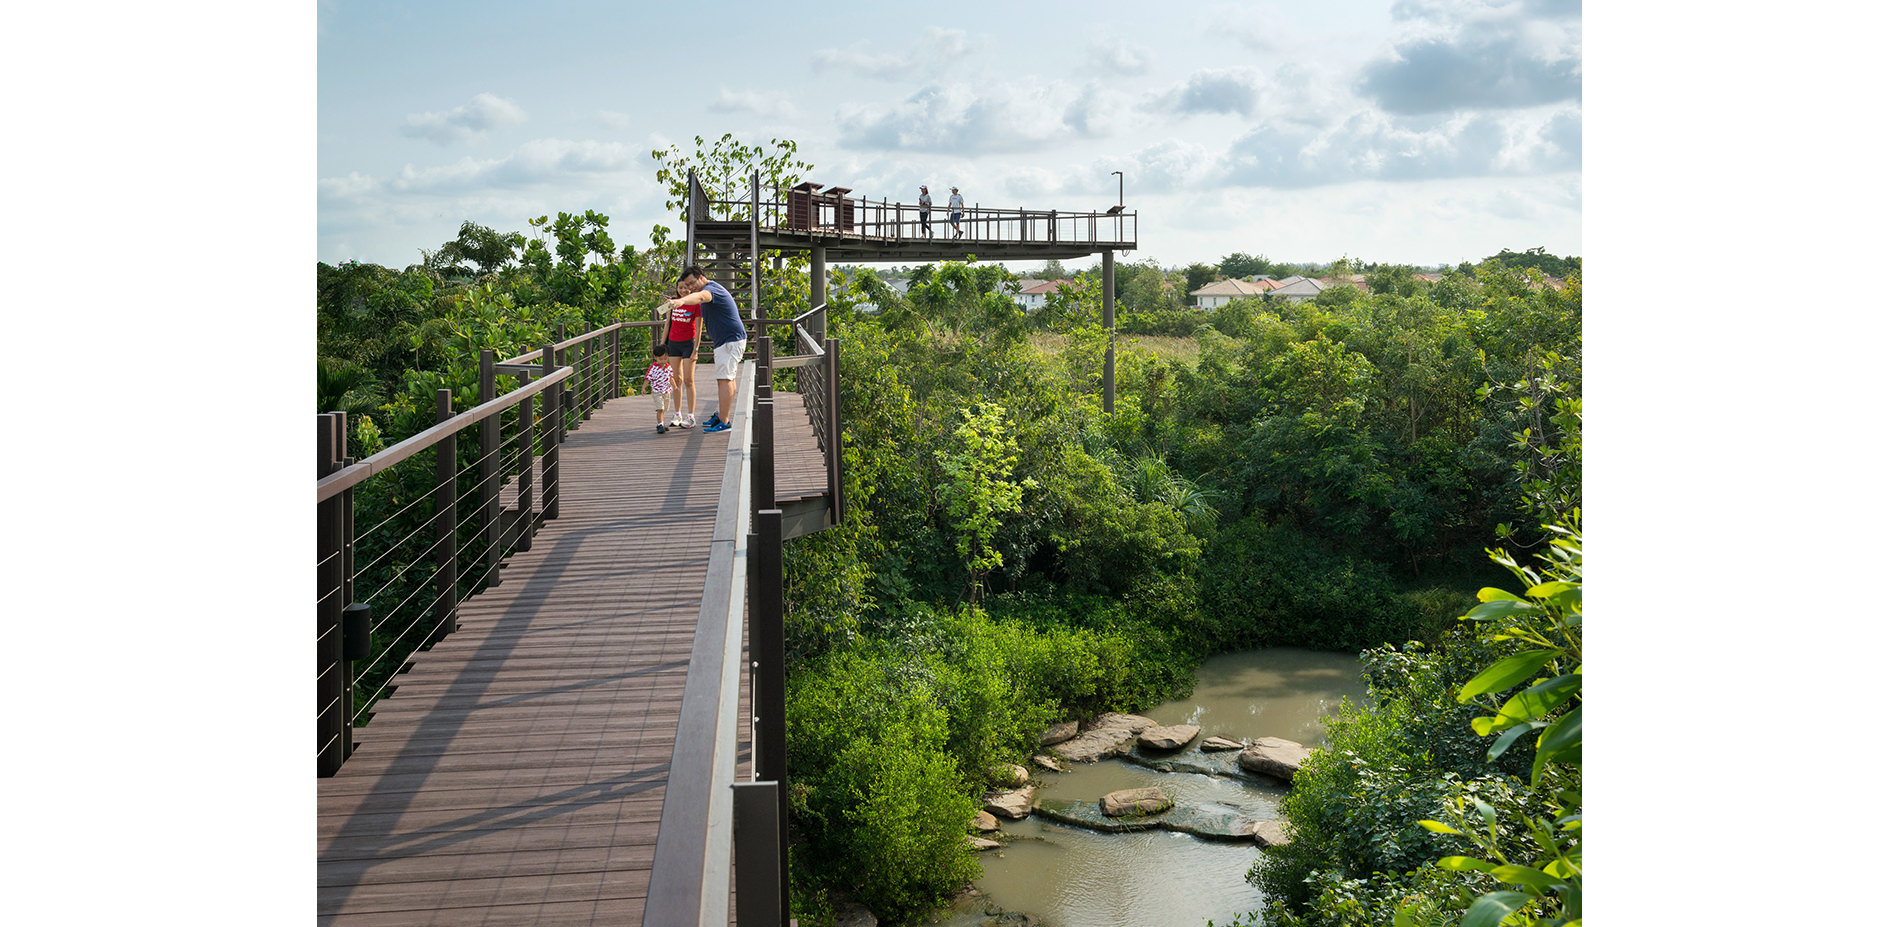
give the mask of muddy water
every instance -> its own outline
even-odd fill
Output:
[[[1048,927],[1163,927],[1223,923],[1260,905],[1260,895],[1243,877],[1259,854],[1251,843],[1220,842],[1167,831],[1109,834],[1055,823],[1033,815],[1023,821],[1003,823],[1003,831],[1015,839],[1003,849],[982,854],[986,874],[976,883],[1002,909],[1037,914]],[[1142,713],[1162,724],[1201,724],[1203,736],[1217,734],[1235,739],[1279,736],[1313,746],[1324,741],[1322,718],[1347,698],[1364,700],[1355,656],[1288,649],[1270,649],[1216,657],[1200,667],[1196,691],[1189,699],[1165,703]],[[1162,773],[1118,759],[1075,766],[1066,774],[1037,769],[1041,798],[1091,800],[1116,789],[1158,785],[1180,805],[1213,800],[1239,807],[1258,820],[1276,820],[1283,787],[1271,779],[1243,780],[1186,773]]]

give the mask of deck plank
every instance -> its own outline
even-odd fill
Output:
[[[561,445],[560,513],[499,571],[500,582],[460,605],[456,631],[411,662],[355,735],[357,750],[334,777],[317,780],[318,922],[352,926],[637,924],[641,916],[717,510],[727,437],[684,428],[657,435],[645,397],[610,400]],[[774,423],[780,501],[824,493],[823,457],[797,394],[779,394]],[[708,368],[699,368],[700,419],[711,418],[717,393]],[[742,724],[738,775],[749,776],[751,748]],[[749,715],[749,694],[742,685],[742,714]],[[535,509],[543,503],[536,468]]]

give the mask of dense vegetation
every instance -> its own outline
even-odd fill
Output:
[[[1416,824],[1429,817],[1454,828],[1479,819],[1474,802],[1531,820],[1577,779],[1575,764],[1555,763],[1531,786],[1532,737],[1491,760],[1471,724],[1499,707],[1456,701],[1454,690],[1513,646],[1456,620],[1478,587],[1512,584],[1485,548],[1540,548],[1559,514],[1580,505],[1581,270],[1548,289],[1539,268],[1495,258],[1427,282],[1407,267],[1346,261],[1294,267],[1239,253],[1205,267],[1216,273],[1365,273],[1370,292],[1340,285],[1310,303],[1241,299],[1211,313],[1183,308],[1185,275],[1144,261],[1117,267],[1120,332],[1114,411],[1103,412],[1099,271],[1084,271],[1032,315],[1016,309],[1004,268],[953,262],[910,269],[903,297],[869,269],[833,270],[838,305],[831,331],[842,341],[847,517],[839,527],[795,541],[788,550],[789,709],[796,916],[821,924],[837,891],[867,903],[882,919],[909,919],[978,873],[962,835],[998,765],[1022,760],[1049,722],[1105,710],[1135,710],[1184,692],[1205,655],[1259,645],[1366,649],[1373,700],[1348,711],[1286,804],[1295,842],[1265,857],[1253,876],[1272,901],[1262,916],[1291,924],[1392,922],[1409,898],[1455,903],[1483,887],[1484,874],[1427,866],[1464,845]],[[356,412],[351,453],[360,457],[433,421],[433,390],[455,389],[458,408],[474,400],[474,354],[488,346],[508,355],[610,320],[645,314],[683,255],[659,230],[650,249],[615,248],[602,215],[530,221],[532,237],[473,226],[402,272],[364,264],[318,265],[319,408]],[[709,160],[795,173],[790,147],[742,150],[723,139],[709,152],[667,153],[661,181]],[[764,282],[768,315],[802,309],[804,263],[793,256]],[[1193,339],[1192,360],[1168,360],[1129,342],[1135,332]],[[1530,861],[1541,851],[1528,826],[1508,825],[1500,852]]]
[[[1086,274],[1026,317],[1000,292],[1001,268],[950,263],[914,269],[904,299],[867,270],[835,282],[877,314],[839,320],[845,385],[848,522],[797,542],[789,557],[795,856],[803,917],[824,915],[824,887],[843,889],[886,917],[903,918],[975,874],[960,839],[996,764],[1024,756],[1047,721],[1146,705],[1179,692],[1205,654],[1258,645],[1371,648],[1375,692],[1448,690],[1498,649],[1466,632],[1448,637],[1471,644],[1447,659],[1409,641],[1444,637],[1478,586],[1504,583],[1509,575],[1486,562],[1487,543],[1536,544],[1543,515],[1531,498],[1573,500],[1581,452],[1559,427],[1579,389],[1581,280],[1545,290],[1533,276],[1491,263],[1433,284],[1394,285],[1301,305],[1246,299],[1196,316],[1197,363],[1169,362],[1135,348],[1118,354],[1116,410],[1103,413],[1099,281]],[[1332,851],[1304,841],[1269,883],[1285,915],[1328,902],[1305,888],[1305,864],[1329,869]],[[1437,788],[1393,819],[1401,844],[1431,853],[1441,841],[1415,823],[1442,811]],[[1458,757],[1481,764],[1484,750],[1466,724],[1476,709],[1456,704],[1429,716],[1467,742]],[[1413,706],[1379,703],[1356,711],[1398,726]],[[1037,332],[1060,335],[1051,354],[1031,346]]]

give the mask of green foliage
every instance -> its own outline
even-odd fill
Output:
[[[1582,541],[1574,510],[1564,523],[1549,527],[1555,536],[1542,558],[1549,568],[1540,575],[1499,550],[1492,555],[1527,586],[1523,598],[1493,587],[1480,591],[1480,603],[1465,616],[1510,651],[1470,678],[1457,694],[1461,704],[1478,699],[1495,714],[1473,718],[1472,728],[1480,737],[1495,736],[1486,759],[1496,759],[1531,732],[1537,734],[1529,779],[1531,787],[1547,786],[1541,803],[1535,807],[1501,808],[1476,796],[1459,796],[1450,807],[1452,822],[1424,818],[1420,827],[1433,833],[1460,836],[1479,849],[1481,856],[1447,856],[1439,860],[1440,868],[1485,874],[1504,886],[1475,900],[1467,910],[1466,924],[1558,925],[1579,922],[1582,916]],[[1513,824],[1517,835],[1530,835],[1532,846],[1512,837]]]
[[[812,850],[804,857],[828,883],[844,887],[884,919],[903,916],[927,906],[980,872],[964,841],[965,827],[978,808],[948,751],[949,717],[933,696],[928,676],[939,667],[932,660],[890,664],[842,651],[798,673],[788,692],[788,760],[793,783],[789,800],[797,829]]]
[[[953,448],[938,452],[937,458],[945,477],[938,487],[968,563],[972,601],[980,601],[983,575],[1003,562],[992,543],[1005,515],[1019,511],[1024,488],[1034,488],[1034,480],[1013,481],[1009,477],[1018,457],[1005,431],[1001,406],[981,402],[966,412],[964,421],[953,430]]]

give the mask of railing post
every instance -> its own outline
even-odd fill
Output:
[[[770,337],[761,337],[759,341],[752,431],[754,448],[752,470],[754,480],[752,494],[755,509],[776,508],[776,490],[774,456],[774,405],[771,379],[771,368],[773,353],[772,343]]]
[[[334,774],[351,752],[349,663],[344,657],[342,615],[347,589],[345,508],[349,493],[342,493],[317,505],[317,723],[318,775],[323,778]],[[341,413],[324,413],[317,416],[317,473],[319,480],[342,467],[344,436]]]
[[[580,418],[583,422],[589,419],[595,403],[596,369],[598,358],[596,348],[596,338],[590,338],[583,344],[580,383],[578,390],[581,409]]]
[[[564,391],[558,384],[543,390],[541,394],[542,424],[542,475],[543,521],[558,518],[559,489],[558,482],[559,448],[564,430]],[[551,344],[543,348],[543,378],[551,376],[555,369],[555,353]]]
[[[609,335],[611,356],[608,375],[608,388],[605,392],[605,398],[609,400],[622,397],[624,387],[621,377],[622,361],[622,350],[621,327],[615,326]]]
[[[781,801],[780,780],[733,783],[732,788],[736,900],[735,911],[737,927],[782,927],[790,923],[788,897],[783,892],[786,870],[782,844],[775,826]]]
[[[773,507],[755,511],[755,531],[748,540],[748,559],[752,564],[748,609],[751,634],[749,643],[754,665],[752,700],[755,722],[753,749],[755,779],[787,782],[783,572],[783,511]],[[776,797],[777,842],[781,852],[788,846],[789,830],[788,796],[781,791]],[[781,897],[789,902],[789,876],[782,863],[777,869]],[[789,904],[780,911],[780,923],[790,922]],[[774,505],[769,496],[759,505]]]
[[[1102,296],[1103,326],[1107,334],[1104,368],[1104,413],[1114,413],[1115,393],[1115,270],[1113,250],[1103,250],[1102,255]]]
[[[825,370],[825,426],[828,432],[824,441],[831,501],[831,522],[834,526],[842,521],[845,510],[845,496],[843,490],[842,419],[840,385],[840,343],[838,339],[827,339]]]
[[[428,637],[428,644],[438,642],[453,630],[458,580],[456,542],[456,437],[452,432],[436,444],[435,524],[437,569],[436,574],[437,595],[434,604],[434,625]],[[452,390],[440,388],[437,392],[437,424],[443,423],[453,416]]]
[[[533,470],[535,437],[534,396],[527,396],[517,404],[517,439],[519,444],[516,463],[517,493],[517,509],[513,534],[514,550],[523,551],[531,548],[535,527],[533,515]],[[521,385],[526,385],[530,379],[524,375],[516,378]]]
[[[500,411],[481,419],[478,432],[478,444],[480,455],[480,505],[479,534],[484,543],[483,574],[479,586],[485,587],[497,584],[503,551],[500,511]],[[478,404],[485,404],[496,397],[495,351],[484,348],[479,355]]]

